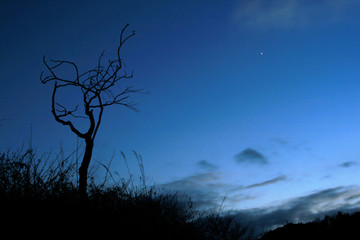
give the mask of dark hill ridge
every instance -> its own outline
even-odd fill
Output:
[[[295,240],[299,239],[306,240],[325,240],[332,239],[345,240],[360,239],[360,211],[352,214],[338,212],[338,214],[333,216],[325,216],[323,220],[318,219],[308,223],[298,223],[296,224],[290,223],[271,231],[267,232],[260,240]]]

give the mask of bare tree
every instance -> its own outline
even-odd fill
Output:
[[[124,33],[128,24],[121,30],[119,45],[117,49],[117,58],[114,60],[109,60],[104,66],[102,60],[104,52],[98,57],[97,67],[79,74],[78,66],[73,62],[61,60],[50,60],[51,64],[47,62],[44,55],[43,62],[47,69],[48,74],[41,73],[40,79],[43,84],[50,82],[54,82],[52,97],[51,111],[56,121],[70,128],[72,132],[85,141],[85,150],[81,165],[79,169],[79,196],[81,201],[85,201],[88,198],[87,193],[87,186],[88,170],[92,155],[94,145],[94,141],[102,119],[104,108],[113,105],[120,105],[136,111],[135,104],[129,100],[130,94],[141,92],[139,89],[135,89],[131,86],[121,87],[120,82],[125,79],[133,78],[133,73],[129,74],[123,69],[124,65],[121,55],[121,50],[125,42],[135,34],[134,30],[132,33],[125,36]],[[56,94],[59,89],[66,87],[74,87],[81,90],[82,96],[83,114],[79,114],[80,110],[78,106],[70,108],[59,103],[56,98]],[[88,119],[89,123],[88,131],[82,132],[75,126],[74,120],[78,118]],[[69,67],[73,70],[74,76],[71,80],[58,74],[60,67]]]

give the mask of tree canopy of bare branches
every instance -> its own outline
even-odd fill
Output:
[[[136,111],[135,104],[129,99],[132,94],[141,92],[140,88],[135,90],[133,86],[120,87],[121,80],[133,78],[133,71],[129,74],[124,68],[123,60],[121,57],[121,49],[128,40],[136,34],[133,30],[131,34],[125,34],[126,30],[129,25],[127,24],[122,30],[120,34],[120,41],[117,50],[117,57],[113,60],[109,59],[106,63],[103,59],[105,51],[99,56],[96,67],[84,72],[80,72],[77,64],[71,61],[61,60],[46,60],[44,55],[43,62],[46,68],[48,74],[41,73],[40,79],[43,85],[53,81],[54,85],[51,101],[51,111],[56,121],[70,128],[72,132],[85,141],[85,151],[81,165],[79,169],[79,195],[82,200],[87,199],[87,175],[88,169],[91,159],[95,138],[102,120],[104,108],[113,105],[119,105]],[[80,113],[79,105],[71,108],[60,103],[56,96],[58,90],[67,87],[75,87],[81,90],[82,96],[83,112]],[[80,131],[73,122],[75,117],[89,120],[89,128],[85,131]],[[59,71],[63,67],[70,67],[73,71],[73,78],[69,79],[63,76]]]

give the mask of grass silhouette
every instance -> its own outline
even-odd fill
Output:
[[[308,223],[290,223],[264,234],[261,238],[257,238],[253,228],[239,223],[236,219],[236,215],[221,211],[221,209],[203,212],[198,211],[190,199],[175,193],[165,192],[153,186],[146,186],[144,168],[141,156],[135,153],[141,174],[140,185],[135,185],[130,172],[128,181],[122,178],[115,179],[110,170],[110,165],[99,164],[107,170],[104,179],[98,183],[92,177],[88,189],[89,199],[86,205],[80,204],[78,193],[77,162],[73,159],[78,153],[77,149],[65,158],[62,150],[57,154],[43,154],[38,157],[34,150],[30,148],[26,150],[21,149],[15,152],[0,153],[0,202],[1,222],[0,229],[3,235],[12,238],[29,237],[44,238],[78,237],[82,238],[99,237],[108,237],[124,239],[189,239],[244,240],[259,239],[263,240],[302,239],[312,240],[319,239],[360,239],[360,213],[349,214],[340,212],[333,216],[326,216]],[[121,153],[127,165],[125,154]]]
[[[32,148],[25,151],[21,149],[15,152],[1,153],[0,158],[0,207],[2,223],[1,228],[2,234],[6,234],[10,237],[67,237],[71,236],[84,238],[97,236],[106,237],[118,236],[123,239],[251,239],[247,227],[240,228],[230,215],[224,215],[214,212],[208,214],[200,213],[194,206],[191,200],[175,193],[167,193],[159,190],[155,187],[146,186],[143,166],[141,156],[136,154],[142,175],[142,182],[140,186],[134,187],[131,176],[126,182],[123,178],[115,181],[108,166],[103,165],[107,171],[104,180],[97,184],[93,179],[90,183],[88,189],[89,199],[86,205],[80,204],[78,190],[76,161],[71,160],[78,151],[75,151],[65,158],[62,151],[52,158],[50,154],[44,154],[38,157]],[[109,177],[113,180],[113,184],[108,183]]]

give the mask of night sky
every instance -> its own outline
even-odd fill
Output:
[[[24,1],[16,0],[0,2],[0,120],[0,150],[16,149],[28,144],[32,129],[32,144],[38,153],[58,151],[60,144],[68,154],[76,147],[77,138],[68,128],[57,123],[50,112],[52,84],[41,85],[40,74],[45,68],[42,62],[43,54],[49,59],[70,60],[76,63],[82,72],[95,67],[100,53],[105,50],[104,59],[115,58],[121,29],[129,22],[128,33],[135,29],[136,35],[127,42],[122,51],[128,72],[134,70],[134,78],[125,82],[150,93],[133,96],[132,100],[138,103],[136,112],[117,106],[106,108],[95,144],[93,161],[108,162],[115,153],[111,168],[125,178],[128,174],[120,152],[126,153],[132,174],[137,178],[139,170],[133,150],[142,155],[148,184],[186,192],[202,208],[218,207],[223,201],[223,208],[238,211],[244,219],[260,218],[267,224],[277,224],[295,220],[309,220],[318,214],[341,210],[359,210],[360,203],[360,0],[304,0],[154,1]],[[77,101],[79,97],[65,94],[66,101]]]

